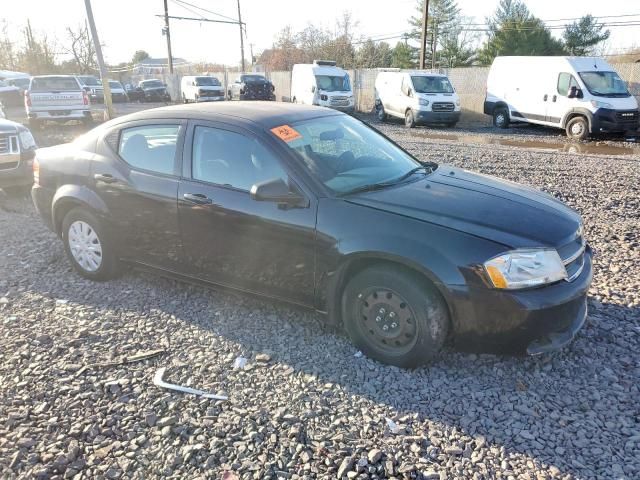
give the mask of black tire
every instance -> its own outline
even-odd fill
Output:
[[[494,110],[493,115],[493,123],[495,127],[505,129],[509,127],[510,121],[508,109],[504,107],[499,107]]]
[[[77,207],[70,210],[63,219],[61,232],[64,245],[65,251],[74,269],[82,276],[88,279],[98,281],[108,280],[118,276],[121,270],[121,265],[113,249],[113,243],[99,220],[90,211]],[[101,249],[101,258],[98,267],[94,270],[90,270],[81,265],[72,252],[70,242],[70,228],[77,222],[84,222],[87,226],[94,231],[99,241],[98,245]]]
[[[369,357],[384,363],[404,368],[413,368],[428,362],[439,353],[447,337],[449,329],[449,319],[446,305],[438,293],[419,277],[396,267],[382,265],[367,268],[354,276],[349,282],[344,290],[342,298],[342,316],[345,329],[356,347]]]
[[[188,101],[185,95],[183,93],[183,102],[184,104],[188,104]]]
[[[388,117],[382,104],[380,104],[377,108],[377,112],[376,112],[378,120],[381,122],[385,122],[386,121]]]
[[[405,113],[405,126],[408,128],[414,128],[416,124],[415,122],[415,118],[412,110],[408,109]]]
[[[582,116],[577,116],[572,118],[567,122],[566,127],[566,133],[568,138],[572,140],[578,141],[585,140],[589,135],[589,126],[588,122],[586,118]]]

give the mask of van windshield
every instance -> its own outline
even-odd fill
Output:
[[[350,83],[348,75],[340,76],[320,75],[316,75],[316,82],[319,89],[330,92],[339,91],[351,91]]]
[[[411,76],[414,88],[417,93],[447,93],[449,94],[455,92],[447,77],[419,76]]]
[[[579,72],[580,77],[591,94],[596,96],[611,97],[628,97],[630,96],[625,83],[615,71],[595,71],[591,72]]]
[[[219,86],[221,85],[218,79],[214,77],[202,76],[204,77],[196,77],[195,82],[197,86]]]

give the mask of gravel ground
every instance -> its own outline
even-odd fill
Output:
[[[91,283],[72,272],[59,241],[40,222],[27,198],[9,198],[0,209],[0,419],[0,477],[5,478],[184,478],[243,479],[308,478],[545,479],[640,478],[640,175],[640,156],[619,158],[552,153],[485,145],[468,145],[424,139],[421,129],[409,132],[396,125],[379,127],[418,156],[534,185],[564,200],[584,214],[587,236],[596,253],[588,322],[575,341],[561,352],[535,358],[471,355],[447,351],[431,366],[408,372],[359,357],[343,334],[325,330],[318,316],[279,304],[192,286],[133,271],[112,283]],[[226,403],[161,390],[151,383],[156,369],[166,365],[168,381],[229,395]],[[104,365],[159,348],[167,352],[152,359],[121,365]],[[249,359],[246,368],[233,368],[238,355]]]

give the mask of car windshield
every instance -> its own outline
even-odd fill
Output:
[[[213,77],[203,76],[205,77],[196,77],[195,82],[197,86],[221,86],[220,82],[217,78]]]
[[[122,84],[121,86],[120,82],[114,81],[109,81],[109,86],[114,89],[122,89]]]
[[[52,76],[54,77],[45,77],[33,78],[31,85],[30,90],[35,91],[76,91],[80,90],[77,80],[73,77]]]
[[[417,169],[421,169],[421,164],[407,153],[374,130],[361,122],[347,115],[325,117],[294,123],[272,129],[273,133],[282,140],[294,151],[308,170],[332,192],[339,195],[345,195],[356,191],[386,187],[394,183],[405,179]]]
[[[351,91],[350,83],[348,75],[339,76],[323,75],[316,75],[316,81],[317,85],[320,90],[331,92],[338,91]]]
[[[82,77],[78,77],[82,84],[86,86],[99,86],[101,85],[100,81],[96,78],[91,76],[80,76]]]
[[[246,83],[249,83],[266,82],[266,78],[264,76],[258,75],[246,75],[241,78],[241,82],[242,81]]]
[[[145,81],[140,84],[142,88],[149,88],[164,87],[163,83],[159,80],[148,80],[150,81]]]
[[[454,90],[447,77],[423,76],[416,75],[411,77],[415,91],[418,93],[453,93]]]
[[[592,95],[608,97],[628,97],[630,96],[625,83],[616,72],[610,71],[594,71],[592,72],[580,72],[579,74],[586,87]]]

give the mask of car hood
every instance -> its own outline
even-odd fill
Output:
[[[548,246],[557,247],[572,240],[581,223],[579,214],[551,196],[535,189],[519,184],[441,164],[435,172],[421,180],[371,192],[363,193],[347,197],[349,202],[440,225],[500,243],[511,248]]]
[[[146,92],[161,91],[165,91],[166,89],[167,88],[163,86],[161,87],[142,87],[142,89]]]
[[[0,133],[15,133],[21,128],[25,128],[20,124],[0,117]]]

